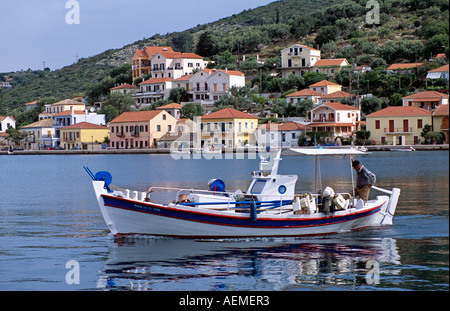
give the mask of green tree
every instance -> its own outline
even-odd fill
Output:
[[[439,34],[434,36],[425,44],[424,51],[424,57],[427,58],[431,57],[439,53],[443,53],[444,51],[448,50],[449,46],[449,35],[447,34]]]
[[[171,41],[173,46],[175,50],[182,52],[192,52],[193,50],[193,38],[192,34],[188,31],[184,31],[184,32],[173,33],[171,36]]]
[[[120,114],[124,112],[129,111],[131,107],[134,103],[134,100],[131,94],[112,93],[108,95],[106,100],[105,101],[105,107],[110,105],[116,108],[119,113]]]
[[[25,132],[23,133],[19,131],[21,130],[11,127],[9,127],[6,131],[9,135],[8,140],[12,141],[14,144],[19,145],[20,145],[21,140],[26,138],[27,137],[27,133]]]
[[[321,28],[320,28],[317,35],[315,39],[315,44],[320,47],[324,44],[325,44],[331,41],[336,41],[339,35],[339,29],[334,26],[325,26]]]
[[[174,101],[172,102],[181,103],[181,101],[188,99],[187,98],[187,92],[185,88],[183,87],[179,88],[172,88],[169,95],[168,99]]]
[[[295,116],[304,117],[308,117],[308,112],[312,109],[314,104],[312,100],[308,99],[300,101],[297,105],[297,115]]]
[[[118,116],[119,116],[119,112],[117,108],[112,105],[107,105],[103,106],[100,112],[100,113],[105,115],[106,124],[112,120]]]
[[[199,37],[199,39],[196,48],[196,53],[204,57],[209,57],[216,54],[217,52],[214,42],[211,35],[208,31],[204,31]]]
[[[367,115],[373,112],[380,110],[383,102],[383,100],[379,98],[375,97],[370,97],[366,98],[363,98],[361,101],[361,109],[364,114]]]
[[[181,109],[181,117],[184,118],[188,118],[192,120],[193,120],[195,116],[202,116],[204,113],[204,111],[201,105],[202,104],[194,103],[186,103]]]

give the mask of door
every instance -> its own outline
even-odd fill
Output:
[[[389,120],[389,132],[393,133],[394,131],[394,120]]]
[[[403,120],[403,132],[407,133],[408,131],[409,133],[409,125],[408,120]]]

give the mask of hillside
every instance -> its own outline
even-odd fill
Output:
[[[279,51],[293,43],[301,42],[322,50],[322,58],[345,57],[356,64],[369,63],[382,67],[393,62],[410,62],[427,61],[429,56],[444,52],[448,53],[448,0],[430,0],[418,2],[414,0],[384,0],[380,5],[380,25],[369,25],[365,23],[365,0],[354,1],[320,0],[282,0],[236,14],[205,25],[199,25],[185,31],[163,35],[153,34],[147,39],[134,42],[119,49],[109,50],[92,57],[81,59],[75,64],[53,71],[30,71],[0,74],[0,81],[9,78],[14,87],[10,90],[0,90],[0,114],[4,114],[16,108],[23,109],[23,104],[38,99],[57,100],[81,95],[110,75],[114,68],[130,62],[133,51],[149,45],[171,45],[178,51],[195,52],[216,61],[217,66],[235,67],[246,72],[250,78],[255,68],[255,61],[235,63],[244,56],[258,55],[275,63],[279,61]],[[226,50],[239,57],[225,59]],[[264,70],[272,70],[271,66],[266,66]],[[115,82],[109,78],[110,83]]]

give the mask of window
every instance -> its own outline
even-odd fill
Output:
[[[157,125],[157,132],[160,132],[161,130],[161,126],[159,125]]]
[[[166,120],[166,116],[167,115],[163,114],[162,119],[165,120]]]
[[[145,132],[148,132],[148,125],[145,125]]]
[[[170,125],[168,125],[168,131],[171,131],[172,130],[172,126]]]
[[[233,123],[231,122],[228,123],[228,128],[231,129],[233,128]]]
[[[375,129],[380,129],[380,120],[375,120]]]
[[[193,67],[193,63],[188,63],[188,67]]]
[[[417,122],[417,128],[423,128],[423,120],[422,119],[418,119]]]
[[[250,192],[253,194],[260,194],[262,191],[265,185],[266,181],[264,180],[256,180],[256,181],[253,186]]]

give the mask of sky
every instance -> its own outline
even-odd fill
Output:
[[[181,31],[239,13],[247,9],[252,9],[269,3],[276,0],[113,0],[0,0],[0,72],[10,72],[22,70],[42,70],[44,66],[54,70],[73,64],[77,58],[83,58],[93,56],[101,53],[109,49],[115,49],[142,39],[150,37],[157,33],[162,34]]]

